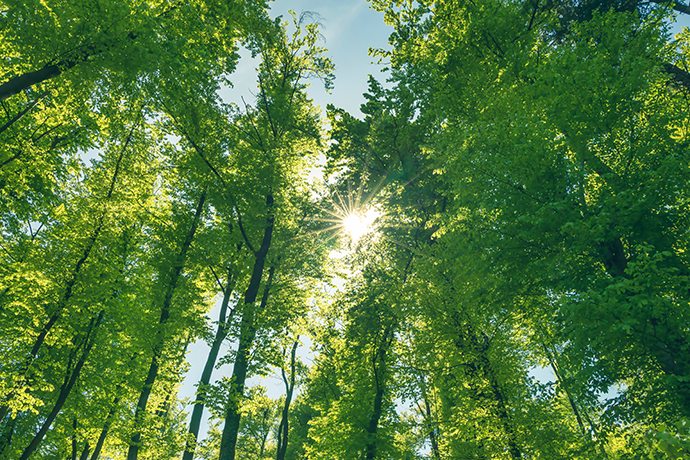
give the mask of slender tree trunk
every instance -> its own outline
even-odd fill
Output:
[[[440,460],[440,454],[437,436],[437,430],[433,418],[431,407],[429,403],[425,377],[423,375],[422,378],[421,389],[424,402],[424,416],[427,426],[429,439],[431,446],[434,459]]]
[[[249,354],[256,332],[254,321],[255,317],[255,302],[258,294],[269,249],[271,244],[274,227],[274,216],[269,214],[261,246],[255,253],[255,261],[249,285],[245,293],[244,304],[240,329],[240,335],[236,359],[233,368],[231,396],[226,413],[225,424],[222,435],[219,460],[234,460],[241,415],[240,408],[241,398],[243,394],[249,362]],[[260,308],[265,307],[275,267],[274,265],[270,270]],[[269,194],[266,201],[269,213],[273,205],[273,196]]]
[[[102,309],[97,318],[92,319],[86,336],[83,351],[72,372],[69,371],[70,365],[68,365],[67,372],[56,403],[37,434],[26,449],[19,460],[27,460],[32,454],[41,442],[58,414],[64,405],[72,389],[78,378],[81,371],[95,342],[95,334],[104,316],[104,312]],[[75,356],[77,350],[75,349]]]
[[[522,459],[522,455],[518,445],[516,435],[508,409],[505,396],[502,389],[488,355],[488,337],[483,335],[484,343],[480,343],[476,336],[471,331],[471,338],[474,343],[475,349],[478,353],[479,360],[482,371],[489,384],[496,406],[497,415],[502,425],[507,438],[508,450],[513,460],[517,460]]]
[[[464,325],[457,312],[453,319],[454,323],[458,330],[458,338],[456,341],[456,346],[461,353],[464,352],[464,344],[470,348],[472,354],[475,358],[477,362],[472,364],[476,370],[480,372],[484,380],[489,382],[489,388],[492,398],[496,405],[495,413],[503,429],[505,435],[508,450],[513,460],[518,460],[523,458],[517,442],[517,438],[508,409],[505,396],[502,387],[498,380],[488,355],[489,343],[488,337],[482,333],[480,338],[474,330],[469,324]]]
[[[424,402],[425,404],[426,417],[428,421],[429,437],[433,455],[436,460],[440,460],[440,454],[437,437],[436,428],[432,424],[432,415],[430,406],[428,400],[425,398]]]
[[[225,423],[221,441],[220,460],[234,460],[235,456],[235,452],[241,416],[240,410],[241,398],[244,392],[244,388],[249,360],[249,354],[255,335],[254,316],[255,314],[253,305],[245,305],[245,310],[243,311],[239,343],[235,363],[233,367],[231,397],[226,414]]]
[[[204,367],[198,387],[189,427],[189,433],[183,456],[183,460],[193,460],[198,434],[202,417],[209,383],[214,369],[221,345],[227,336],[228,332],[228,323],[230,318],[226,319],[227,311],[231,295],[233,291],[234,280],[228,275],[228,280],[225,290],[220,310],[218,324],[214,339]]]
[[[90,449],[90,445],[89,445],[88,441],[86,441],[83,449],[79,458],[79,460],[87,460]]]
[[[99,223],[92,234],[88,241],[81,258],[78,261],[70,279],[68,280],[64,294],[59,302],[55,311],[40,331],[28,356],[17,373],[17,385],[20,385],[21,380],[27,375],[49,333],[60,318],[63,310],[72,296],[73,292],[73,288],[77,281],[84,263],[88,258],[102,229],[104,219],[100,219]],[[0,421],[7,415],[9,408],[9,404],[17,392],[13,391],[6,396],[0,411]]]
[[[677,1],[663,1],[659,0],[661,1],[652,1],[652,3],[655,3],[659,5],[667,6],[671,6],[674,10],[687,15],[690,15],[690,7],[681,3]]]
[[[136,407],[134,419],[134,431],[130,439],[130,445],[127,456],[127,460],[137,460],[141,442],[141,426],[151,392],[159,371],[161,357],[164,346],[165,338],[163,334],[163,329],[169,319],[173,294],[177,283],[182,273],[187,254],[200,220],[206,196],[205,189],[201,195],[191,227],[185,238],[170,274],[161,310],[156,337],[154,341],[153,353],[149,369]]]
[[[11,417],[6,423],[0,438],[0,458],[5,458],[3,455],[6,449],[10,446],[17,422],[19,415],[18,413],[15,417]]]
[[[586,430],[576,403],[568,388],[568,386],[562,376],[558,367],[554,356],[548,348],[545,342],[542,339],[541,344],[544,350],[550,365],[561,387],[564,391],[575,416],[579,427],[584,437],[589,437]]]
[[[254,322],[255,312],[254,306],[250,304],[244,306],[249,308],[243,314],[237,356],[233,369],[231,395],[221,441],[220,460],[234,460],[241,416],[241,401],[244,391],[251,347],[256,333]],[[271,266],[259,309],[265,308],[267,301],[275,270],[275,266]]]
[[[0,134],[6,130],[14,124],[20,120],[29,112],[42,100],[50,93],[45,92],[39,96],[28,106],[23,110],[16,115],[1,127],[0,128]],[[4,162],[2,166],[4,166]]]
[[[77,440],[77,436],[78,422],[76,417],[75,416],[73,420],[72,445],[72,450],[71,459],[73,460],[77,460],[78,451]]]
[[[178,374],[177,378],[178,378],[177,382],[171,379],[168,383],[168,388],[163,390],[166,394],[164,402],[159,407],[156,411],[156,417],[163,419],[170,413],[171,406],[171,402],[174,392],[174,386],[182,380],[181,376]],[[187,350],[191,340],[191,336],[189,333],[178,343],[184,343],[176,363],[173,368],[178,370],[184,364]],[[175,343],[171,349],[177,349],[179,345]],[[161,431],[166,428],[161,427]]]
[[[381,344],[372,360],[374,380],[376,390],[372,413],[369,420],[369,424],[367,428],[368,440],[365,448],[367,460],[373,460],[377,457],[378,445],[377,433],[380,420],[383,414],[383,399],[386,390],[387,370],[386,355],[394,337],[393,328],[393,321],[387,327],[384,333]]]
[[[570,392],[567,384],[563,376],[557,363],[556,355],[550,351],[544,340],[545,334],[543,330],[539,328],[542,339],[540,342],[544,350],[550,365],[561,387],[564,391],[578,423],[580,429],[584,438],[591,442],[593,441],[592,434],[598,439],[597,430],[591,419],[584,410],[580,411],[574,398]],[[601,443],[595,443],[595,450],[598,445],[604,458],[608,458],[604,445]],[[587,432],[583,422],[583,417],[590,427],[590,433]]]
[[[56,63],[50,63],[38,70],[17,76],[0,85],[0,101],[4,100],[16,94],[33,86],[61,75],[63,72],[71,69],[80,63],[85,62],[111,48],[116,45],[116,40],[111,40],[109,43],[88,45],[83,47],[68,59],[64,59]],[[137,38],[137,34],[131,32],[126,35],[127,39],[133,40]]]
[[[298,341],[296,340],[293,345],[291,353],[290,370],[290,380],[288,381],[284,368],[281,370],[283,379],[286,389],[286,396],[278,432],[278,443],[276,460],[284,460],[287,451],[289,428],[289,410],[294,390],[296,375],[296,350],[298,346]]]
[[[98,460],[101,451],[108,434],[111,426],[121,398],[118,395],[113,401],[111,408],[107,414],[105,422],[98,439],[90,460]],[[116,393],[120,388],[119,385],[116,389]]]
[[[504,431],[507,436],[508,449],[513,459],[516,460],[523,458],[517,443],[515,431],[513,427],[511,417],[510,417],[502,390],[496,378],[495,373],[491,367],[486,367],[485,372],[489,379],[491,389],[492,389],[497,406],[498,415],[503,425]],[[491,366],[488,362],[488,358],[484,357],[486,366]]]

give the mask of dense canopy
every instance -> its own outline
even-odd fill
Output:
[[[643,459],[690,459],[690,29],[671,37],[668,22],[690,10],[684,3],[604,0],[369,0],[391,26],[390,50],[371,50],[389,68],[387,82],[370,79],[361,118],[331,104],[323,114],[306,92],[310,83],[333,87],[335,64],[322,43],[318,15],[306,13],[271,20],[265,0],[0,0],[0,451],[0,459],[182,460]],[[232,82],[242,46],[259,61],[254,99],[230,104],[219,95]],[[208,353],[201,375],[186,375],[189,345],[205,340]],[[282,395],[271,394],[253,378],[273,375],[282,383]],[[178,396],[183,378],[198,381],[193,401]],[[217,375],[220,365],[230,365],[232,373]]]

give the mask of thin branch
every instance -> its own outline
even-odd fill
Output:
[[[30,111],[50,93],[47,91],[42,94],[32,103],[26,108],[22,111],[13,117],[13,118],[0,128],[0,133],[4,132],[7,129],[16,122],[22,118]]]

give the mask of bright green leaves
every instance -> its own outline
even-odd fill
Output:
[[[653,429],[645,436],[645,440],[654,450],[649,454],[649,458],[657,458],[655,454],[659,451],[663,452],[666,458],[674,460],[688,458],[690,457],[690,440],[688,437],[690,434],[688,427],[690,424],[687,419],[683,419],[675,424],[675,427],[669,429],[663,424],[658,427],[658,429]]]

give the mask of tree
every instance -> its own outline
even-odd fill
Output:
[[[240,132],[246,133],[246,148],[240,151],[242,163],[246,165],[254,164],[262,174],[263,187],[256,187],[255,178],[249,177],[258,192],[252,197],[246,197],[255,201],[260,195],[265,201],[264,206],[260,207],[257,232],[261,236],[259,245],[253,245],[248,234],[241,228],[246,245],[254,254],[254,263],[248,287],[245,292],[241,313],[239,341],[233,368],[233,389],[226,415],[220,452],[220,459],[234,459],[241,414],[240,404],[250,364],[250,351],[256,337],[258,317],[267,305],[269,291],[279,260],[279,255],[269,261],[269,251],[273,243],[273,233],[279,231],[279,225],[289,227],[290,218],[284,213],[290,202],[289,181],[295,176],[293,166],[310,148],[318,145],[320,133],[315,115],[304,92],[303,78],[313,76],[325,78],[326,83],[330,82],[331,62],[320,56],[321,49],[316,45],[318,37],[316,24],[306,24],[302,37],[302,23],[295,20],[296,31],[289,41],[285,32],[276,42],[268,44],[262,50],[262,64],[259,70],[259,93],[256,109],[249,110],[242,120],[237,120]],[[271,264],[260,304],[255,305],[267,262]]]
[[[685,236],[673,230],[684,218],[683,198],[674,191],[686,180],[685,167],[674,163],[684,157],[687,143],[682,124],[685,102],[679,91],[669,88],[664,63],[677,59],[666,45],[661,9],[644,14],[602,6],[563,27],[548,5],[438,2],[396,9],[391,1],[378,4],[396,26],[392,63],[418,91],[428,113],[435,113],[444,130],[436,136],[439,175],[448,180],[454,207],[439,229],[439,240],[466,252],[469,266],[497,279],[491,297],[506,300],[498,312],[532,318],[531,325],[552,318],[571,369],[580,368],[575,379],[593,386],[580,386],[572,401],[605,391],[616,381],[627,385],[602,424],[615,425],[613,413],[632,415],[642,424],[685,414],[687,393],[677,373],[686,374],[683,358],[688,341],[684,327],[669,318],[684,317]],[[514,328],[527,331],[530,327],[506,316]],[[472,293],[472,278],[463,277],[464,291]],[[481,279],[474,286],[490,285]],[[432,99],[434,93],[449,97]],[[547,308],[533,308],[541,301]],[[668,407],[660,401],[675,401]]]
[[[160,308],[160,315],[152,345],[152,355],[150,365],[138,401],[134,418],[134,428],[131,438],[131,443],[127,456],[128,460],[136,460],[140,446],[142,434],[141,429],[146,412],[148,400],[161,368],[163,350],[166,345],[166,331],[169,327],[173,295],[183,271],[187,256],[203,212],[206,196],[205,189],[200,195],[193,218],[188,230],[184,227],[181,233],[184,237],[170,263],[168,273],[161,273],[159,279],[162,283],[164,292]]]

